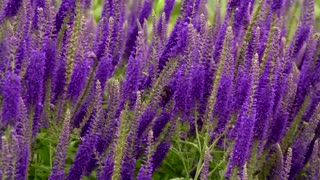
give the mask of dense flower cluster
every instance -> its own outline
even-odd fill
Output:
[[[55,156],[47,178],[51,180],[77,180],[94,173],[97,180],[134,180],[151,180],[171,150],[177,153],[176,143],[186,143],[198,157],[192,171],[184,171],[184,176],[195,179],[218,179],[213,173],[218,163],[215,151],[223,151],[225,165],[220,174],[226,179],[319,179],[320,95],[320,33],[316,30],[314,12],[315,0],[259,0],[228,0],[225,15],[222,16],[220,3],[216,3],[213,22],[209,24],[209,17],[207,0],[185,0],[181,2],[180,14],[170,32],[168,26],[172,11],[176,4],[175,0],[166,0],[161,14],[158,18],[152,11],[154,0],[104,0],[101,17],[97,24],[90,13],[91,0],[62,0],[60,5],[54,0],[6,0],[0,2],[0,105],[1,109],[0,128],[0,179],[27,180],[36,157],[34,151],[38,145],[39,132],[56,130]],[[301,13],[295,32],[291,33],[293,13],[297,5],[301,5]],[[72,157],[69,153],[68,146],[77,147]],[[77,145],[71,144],[71,139],[77,139]]]

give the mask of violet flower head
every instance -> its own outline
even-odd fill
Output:
[[[4,6],[2,14],[0,16],[0,23],[1,25],[4,19],[1,19],[7,17],[12,17],[16,15],[17,15],[18,12],[22,4],[22,0],[8,0],[6,5]]]
[[[69,141],[70,127],[70,113],[71,112],[67,111],[63,126],[62,134],[61,135],[59,144],[57,150],[56,158],[54,162],[54,165],[52,169],[51,173],[49,177],[49,180],[61,179],[62,180],[64,177],[64,172],[67,149],[66,149],[68,145]]]
[[[82,61],[77,63],[76,61],[75,65],[74,70],[71,76],[71,78],[68,89],[68,95],[69,95],[71,99],[76,100],[80,95],[85,86],[87,75],[88,77],[89,71],[89,64],[87,59],[85,59]]]
[[[44,66],[45,54],[39,51],[35,50],[31,52],[31,53],[29,66],[28,66],[25,78],[25,84],[27,88],[25,96],[26,101],[26,105],[29,107],[34,106],[32,107],[36,107],[40,101],[43,94],[43,89],[44,71],[45,71]]]
[[[128,64],[127,72],[126,73],[126,77],[124,81],[123,88],[123,96],[122,103],[125,103],[127,100],[129,103],[130,107],[133,107],[136,99],[136,92],[138,91],[140,76],[140,59],[135,58],[132,56],[130,56]]]
[[[283,0],[273,0],[271,6],[271,8],[273,12],[278,14],[279,15],[283,2]]]
[[[8,72],[4,80],[3,85],[3,90],[2,88],[3,94],[3,100],[2,105],[3,103],[2,112],[2,119],[1,126],[6,126],[9,124],[13,126],[17,123],[17,117],[19,110],[19,101],[21,90],[21,85],[19,76],[15,74]]]
[[[17,156],[16,165],[15,175],[15,179],[27,179],[28,169],[30,159],[29,155],[31,151],[30,146],[30,133],[29,118],[27,112],[26,106],[25,106],[22,98],[20,98],[19,105],[20,110],[19,115],[19,119],[20,121],[16,129],[18,136],[19,147]]]
[[[143,165],[141,167],[138,174],[137,179],[138,180],[151,180],[152,178],[152,174],[153,170],[152,161],[153,147],[153,133],[151,130],[148,135],[148,140],[146,149],[146,153],[147,159]]]
[[[69,12],[71,16],[72,15],[75,13],[76,4],[76,0],[62,0],[60,7],[55,17],[55,34],[57,34],[60,30],[64,21],[65,17],[67,17],[67,16]]]
[[[113,158],[114,154],[112,149],[108,154],[103,166],[101,172],[98,172],[97,179],[100,180],[111,180],[113,174],[114,166],[114,160]]]
[[[85,135],[84,139],[80,145],[74,161],[68,174],[66,178],[66,180],[80,180],[83,174],[85,169],[89,162],[92,154],[94,150],[95,149],[91,147],[95,147],[97,140],[97,138],[95,134],[90,134],[86,136]]]
[[[154,172],[159,166],[160,166],[162,162],[169,150],[171,145],[171,143],[167,141],[164,141],[160,143],[155,151],[155,152],[152,157],[152,162],[153,168],[152,168]]]
[[[319,148],[320,146],[319,142],[320,140],[318,139],[317,139],[314,144],[313,149],[312,155],[310,161],[311,161],[310,164],[311,168],[310,179],[319,179],[320,174],[319,157],[319,150],[320,152]]]
[[[175,4],[175,0],[166,0],[165,3],[165,5],[163,11],[165,14],[165,18],[167,19],[165,19],[167,23],[169,22],[171,15],[170,17],[171,13],[171,12]],[[161,22],[161,20],[158,21]]]
[[[102,57],[100,60],[96,74],[96,80],[99,80],[101,82],[101,86],[102,90],[104,90],[107,80],[112,76],[114,68],[112,62],[112,58],[109,54],[107,55]]]
[[[204,163],[203,168],[201,172],[201,180],[208,180],[209,178],[209,171],[210,163],[211,159],[210,150],[206,150],[205,153],[204,159]]]

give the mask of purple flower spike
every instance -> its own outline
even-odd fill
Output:
[[[72,100],[77,100],[85,86],[87,75],[88,77],[89,71],[89,63],[87,59],[83,59],[85,60],[78,62],[78,60],[75,64],[74,70],[71,76],[71,80],[68,89],[68,94]]]
[[[63,180],[64,178],[64,172],[66,156],[68,143],[69,143],[70,125],[70,113],[71,112],[67,111],[63,126],[63,129],[61,135],[59,144],[57,148],[57,152],[55,161],[51,173],[49,177],[49,180]]]
[[[17,15],[18,12],[22,4],[22,0],[8,0],[8,1],[3,10],[2,14],[0,14],[0,24],[2,24],[3,20],[7,17],[12,17],[16,15]]]
[[[88,164],[90,160],[91,156],[94,151],[94,148],[92,147],[95,147],[97,142],[97,136],[94,134],[90,134],[86,136],[85,135],[84,139],[81,144],[76,155],[75,160],[72,165],[67,177],[66,176],[66,180],[80,180],[84,171]]]
[[[17,117],[19,110],[19,100],[21,91],[21,87],[19,75],[13,74],[9,72],[10,73],[7,73],[3,83],[3,98],[2,117],[2,121],[1,126],[6,126],[9,124],[13,126],[15,126],[15,125],[17,121]]]
[[[44,70],[44,66],[45,54],[39,51],[35,50],[31,52],[30,61],[30,63],[27,69],[26,75],[25,77],[25,81],[24,81],[27,88],[25,96],[26,102],[26,106],[29,107],[36,107],[40,102],[42,100],[43,90]]]
[[[136,92],[138,91],[140,76],[140,59],[137,59],[132,56],[130,56],[128,64],[128,68],[126,73],[126,77],[124,81],[123,88],[123,95],[122,103],[126,103],[128,100],[130,107],[133,107],[136,99]]]
[[[55,18],[55,34],[57,34],[60,30],[64,21],[65,18],[70,11],[71,15],[74,15],[76,6],[76,0],[62,0],[59,10],[56,15]]]

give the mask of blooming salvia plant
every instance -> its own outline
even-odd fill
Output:
[[[320,7],[319,1],[311,0],[149,0],[105,0],[93,3],[89,0],[1,0],[0,8],[0,180],[48,179],[53,180],[73,180],[88,179],[111,180],[192,179],[210,180],[221,179],[240,180],[273,179],[285,180],[298,179],[319,180],[320,168],[319,163],[320,111],[320,21],[316,21]]]

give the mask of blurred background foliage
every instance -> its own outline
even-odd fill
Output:
[[[222,11],[222,16],[224,16],[224,14],[226,7],[227,0],[208,0],[208,4],[207,8],[208,8],[209,19],[209,23],[212,23],[214,15],[214,11],[217,3],[220,2],[221,4]],[[93,0],[92,5],[92,10],[91,12],[96,21],[99,21],[102,10],[103,2],[105,0]],[[173,26],[175,21],[179,14],[179,10],[181,5],[182,0],[176,0],[176,4],[174,10],[172,11],[171,18],[169,25],[170,30]],[[154,0],[154,5],[153,9],[158,18],[160,15],[165,2],[165,0]],[[315,7],[315,11],[316,21],[320,22],[320,0],[315,0],[316,5]],[[296,20],[292,23],[296,22],[297,18],[299,17],[300,11],[302,9],[299,8],[301,3],[304,1],[302,0],[298,0],[296,4],[297,7],[296,16],[291,18],[293,18]],[[317,29],[320,29],[320,23],[317,23],[316,23]],[[291,28],[294,30],[295,25]]]

